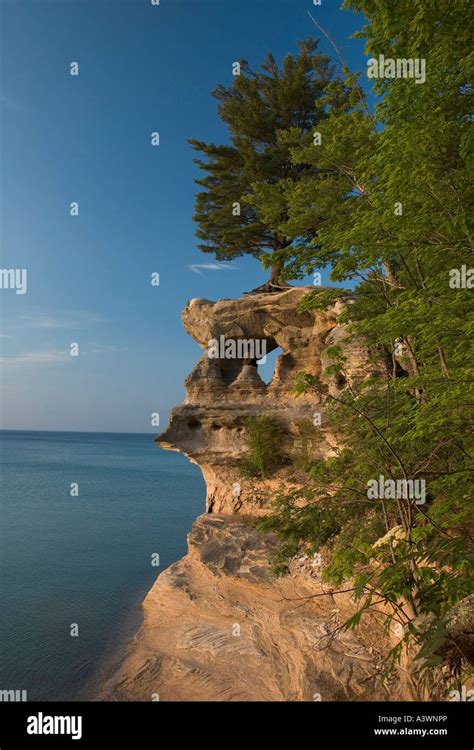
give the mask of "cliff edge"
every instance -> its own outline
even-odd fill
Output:
[[[351,382],[376,374],[383,377],[387,365],[374,357],[361,340],[344,344],[344,327],[338,321],[342,306],[338,303],[328,310],[301,313],[297,307],[308,288],[296,287],[279,293],[250,295],[238,300],[191,300],[183,312],[183,323],[188,333],[201,345],[205,352],[186,380],[186,402],[173,410],[168,428],[156,440],[162,448],[180,451],[201,468],[207,486],[206,513],[196,520],[188,537],[188,554],[161,574],[143,602],[144,620],[117,673],[107,682],[100,698],[108,700],[355,700],[400,700],[413,698],[403,672],[394,675],[387,686],[381,679],[387,653],[393,644],[376,613],[367,616],[358,629],[345,632],[340,626],[355,610],[349,593],[330,594],[330,588],[322,583],[320,563],[303,555],[291,561],[289,575],[281,578],[272,576],[268,559],[277,542],[271,534],[261,535],[256,528],[258,518],[268,511],[273,494],[281,487],[288,489],[305,481],[291,465],[283,466],[266,482],[243,475],[240,462],[246,451],[246,417],[269,414],[279,421],[283,451],[291,451],[302,424],[318,415],[324,437],[312,458],[329,454],[336,438],[324,429],[324,401],[308,394],[296,399],[293,393],[297,373],[303,371],[323,379],[330,347],[341,344],[347,357],[344,378],[326,378],[329,391],[336,394]],[[271,383],[263,383],[252,346],[256,341],[268,353],[281,348]]]

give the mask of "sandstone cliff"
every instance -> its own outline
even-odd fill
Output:
[[[245,450],[244,417],[266,413],[274,415],[280,424],[285,446],[290,450],[303,419],[313,422],[315,413],[320,413],[324,432],[324,405],[313,396],[294,397],[295,378],[299,371],[322,377],[328,362],[327,350],[343,341],[344,327],[338,324],[339,304],[329,311],[314,313],[298,313],[298,304],[309,288],[299,287],[275,294],[250,295],[239,300],[221,300],[216,303],[202,299],[191,300],[183,312],[183,323],[186,330],[204,349],[203,356],[186,380],[187,397],[184,404],[173,410],[168,429],[156,440],[162,448],[180,451],[201,468],[207,487],[206,512],[258,514],[264,510],[279,478],[291,483],[291,477],[284,471],[271,482],[260,483],[244,481],[238,463]],[[265,341],[267,354],[281,348],[272,381],[267,386],[261,378],[255,362],[250,359],[213,359],[208,356],[209,342],[223,337],[227,340]],[[343,344],[347,359],[345,375],[348,379],[360,379],[375,373],[383,373],[384,363],[372,363],[371,354],[362,343]],[[345,379],[332,378],[328,384],[334,393],[346,387]],[[330,449],[331,436],[327,434],[328,444],[320,449],[324,452]],[[241,492],[237,496],[234,486],[240,484]]]
[[[202,357],[186,381],[187,399],[173,411],[168,429],[156,440],[162,448],[180,451],[201,468],[207,487],[206,513],[197,519],[188,538],[189,550],[186,556],[161,574],[143,603],[144,621],[121,667],[105,687],[102,699],[176,700],[398,700],[413,697],[402,674],[393,677],[391,684],[383,687],[380,677],[390,644],[375,613],[366,619],[358,631],[344,632],[339,626],[355,610],[349,594],[327,595],[328,587],[322,584],[320,565],[304,556],[292,561],[288,577],[276,578],[270,574],[268,556],[276,541],[271,535],[261,536],[256,529],[256,518],[267,511],[273,493],[280,486],[296,486],[303,480],[292,468],[282,466],[268,482],[251,480],[242,475],[239,462],[245,452],[245,416],[272,413],[282,426],[282,447],[289,450],[297,437],[299,425],[320,413],[325,439],[317,449],[322,455],[330,451],[334,437],[324,431],[324,403],[308,395],[295,399],[293,392],[296,374],[301,371],[324,377],[328,348],[344,340],[344,328],[338,323],[339,305],[326,312],[298,313],[298,305],[307,288],[292,288],[280,293],[251,295],[238,300],[191,300],[183,312],[184,328],[205,349]],[[211,359],[207,354],[210,340],[265,340],[268,352],[281,348],[272,381],[265,385],[253,357]],[[344,347],[347,362],[343,378],[332,378],[328,385],[334,394],[346,387],[348,381],[384,373],[385,363],[375,360],[361,341]]]

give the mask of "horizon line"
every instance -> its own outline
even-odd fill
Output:
[[[0,432],[34,432],[63,433],[86,434],[109,434],[132,435],[149,435],[151,436],[159,434],[155,432],[133,432],[125,431],[95,430],[78,430],[40,429],[14,428],[0,428]]]

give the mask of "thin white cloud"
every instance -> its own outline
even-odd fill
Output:
[[[104,322],[104,318],[99,315],[82,311],[76,312],[69,312],[54,314],[37,313],[37,314],[32,313],[20,316],[20,324],[27,327],[50,329],[78,329]]]
[[[99,354],[106,353],[104,354],[126,351],[128,350],[124,347],[111,344],[90,344],[91,348],[86,349],[86,353],[101,353]]]
[[[57,350],[49,350],[51,351],[27,352],[23,354],[3,357],[0,357],[0,366],[15,366],[61,364],[72,360],[69,352]]]
[[[192,271],[201,275],[203,270],[215,271],[226,270],[238,270],[239,266],[229,263],[208,263],[204,264],[191,264],[187,267]]]
[[[65,327],[62,321],[51,316],[43,315],[23,315],[19,318],[25,325],[38,328],[61,328]]]
[[[47,351],[38,351],[28,352],[21,354],[0,357],[0,367],[4,367],[35,365],[50,365],[63,364],[74,359],[68,350],[51,350]],[[90,347],[80,346],[80,355],[97,354],[109,354],[119,352],[126,351],[126,348],[107,344],[91,344]]]
[[[0,105],[1,105],[8,109],[17,110],[24,110],[24,106],[17,101],[10,97],[0,92]]]

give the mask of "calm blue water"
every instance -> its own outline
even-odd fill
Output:
[[[181,455],[157,449],[151,435],[120,434],[20,432],[0,431],[1,482],[0,531],[0,689],[27,689],[29,700],[72,700],[90,696],[91,687],[136,630],[141,620],[140,604],[159,573],[186,552],[186,534],[196,516],[204,511],[205,487],[200,471]],[[70,483],[79,483],[79,497],[70,497]],[[151,566],[151,554],[160,554],[160,568]],[[79,637],[70,637],[71,622],[79,625]]]

